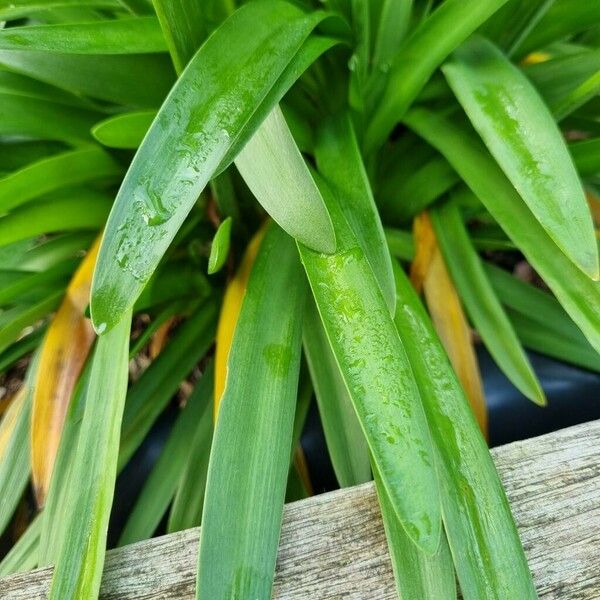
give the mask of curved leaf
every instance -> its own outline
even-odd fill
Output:
[[[37,25],[7,28],[0,31],[0,49],[51,52],[82,54],[136,54],[162,52],[167,49],[165,40],[156,17],[138,17],[99,21],[87,23],[66,23],[46,25]]]
[[[433,112],[423,109],[413,109],[404,118],[406,123],[444,154],[448,160],[544,279],[568,313],[596,350],[600,352],[600,324],[597,317],[600,312],[600,284],[593,281],[571,262],[557,247],[529,210],[514,188],[489,154],[483,144],[471,133]]]
[[[172,90],[139,149],[121,187],[107,225],[92,288],[91,313],[96,330],[110,328],[135,301],[202,190],[210,179],[246,124],[322,15],[306,16],[300,9],[279,0],[246,4],[237,11],[211,36],[194,57]]]
[[[152,110],[148,111],[139,111],[121,114],[109,117],[92,126],[91,132],[95,139],[105,146],[113,148],[130,149],[134,149],[139,146],[153,121],[156,116],[156,111]]]
[[[144,108],[156,107],[163,101],[175,79],[171,63],[167,55],[161,54],[129,54],[97,55],[54,53],[38,51],[0,49],[0,64],[15,71],[74,93],[133,107]]]
[[[440,536],[440,511],[436,477],[429,434],[419,395],[406,354],[372,269],[363,252],[360,243],[347,222],[335,197],[321,188],[334,224],[339,249],[332,255],[319,254],[299,245],[300,253],[326,334],[362,427],[374,461],[395,511],[411,539],[428,554],[433,554],[438,547]]]
[[[526,560],[504,491],[488,449],[440,342],[432,328],[429,318],[410,283],[399,266],[395,265],[398,300],[395,321],[406,348],[422,397],[431,430],[441,487],[440,498],[442,504],[444,524],[463,596],[468,599],[489,600],[516,598],[533,600],[537,597]]]
[[[66,482],[64,538],[57,556],[48,596],[48,600],[64,600],[68,598],[94,598],[98,596],[104,561],[108,523],[113,497],[119,447],[119,434],[127,387],[128,371],[128,351],[131,321],[131,314],[126,314],[122,321],[107,334],[99,338],[94,353],[86,395],[85,408],[73,463]]]
[[[0,212],[8,211],[33,199],[63,187],[80,185],[95,180],[102,180],[109,181],[118,178],[122,171],[121,167],[105,152],[99,148],[93,147],[87,147],[54,155],[32,163],[19,170],[0,179]]]
[[[33,203],[29,203],[0,218],[0,246],[39,235],[72,230],[97,230],[103,225],[110,208],[111,200],[104,193],[94,192],[90,190],[72,190],[56,198]]]
[[[384,94],[366,131],[364,146],[369,154],[383,142],[415,99],[435,70],[445,58],[491,15],[508,0],[445,0],[434,12],[419,25],[399,51],[395,59]]]
[[[592,221],[580,181],[562,136],[550,112],[532,85],[518,68],[512,64],[493,44],[481,37],[474,36],[456,51],[453,59],[442,68],[448,82],[489,150],[532,212],[549,235],[570,259],[594,280],[600,278],[598,252]]]
[[[459,292],[462,301],[472,321],[495,361],[509,379],[524,395],[537,404],[545,405],[546,401],[544,393],[528,359],[507,316],[504,312],[485,273],[482,265],[465,228],[458,208],[454,202],[447,202],[430,213],[439,244],[452,278]]]
[[[235,163],[245,182],[259,202],[269,214],[288,234],[309,247],[321,252],[332,253],[335,249],[335,237],[330,218],[317,186],[314,182],[288,127],[280,107],[276,106],[235,159]]]
[[[95,338],[94,331],[85,313],[89,300],[89,291],[100,240],[99,237],[87,254],[74,274],[65,296],[47,331],[45,339],[41,346],[38,372],[34,385],[31,425],[31,441],[32,477],[35,496],[39,507],[44,505],[67,411],[74,388]]]
[[[365,168],[360,153],[355,133],[349,115],[344,114],[325,121],[319,131],[315,149],[315,155],[319,171],[333,187],[333,191],[339,194],[344,199],[340,204],[347,220],[356,234],[376,276],[380,287],[392,314],[395,309],[395,296],[391,258],[387,246],[380,217],[373,196]]]
[[[208,265],[208,273],[213,274],[219,271],[224,265],[229,254],[230,238],[231,234],[232,218],[228,216],[219,226],[212,242]]]

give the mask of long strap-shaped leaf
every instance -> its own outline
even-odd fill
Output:
[[[418,271],[414,267],[418,265],[422,271],[422,287],[433,324],[465,393],[484,436],[488,436],[488,419],[482,380],[474,347],[470,328],[456,289],[450,276],[437,242],[436,236],[428,214],[424,212],[415,219],[414,227],[416,250],[415,259],[411,266],[411,280],[417,290],[421,289],[420,281],[415,281]]]
[[[504,4],[507,0],[445,0],[415,31],[398,53],[383,97],[366,132],[365,145],[367,152],[373,151],[381,144],[415,99],[429,78],[446,57],[491,15]]]
[[[100,240],[98,238],[76,271],[67,289],[65,296],[49,328],[41,348],[40,365],[34,388],[31,428],[31,436],[32,478],[38,506],[43,506],[48,488],[71,395],[95,338],[95,334],[85,314],[88,303],[92,276]]]
[[[193,368],[207,351],[214,340],[216,309],[215,302],[210,298],[185,322],[180,326],[168,345],[129,390],[122,421],[119,459],[119,469],[126,464],[148,432],[156,419],[164,409],[178,388],[182,380],[186,378]]]
[[[372,269],[361,248],[360,243],[347,222],[335,197],[327,192],[323,183],[321,187],[334,225],[339,248],[334,255],[319,254],[299,244],[300,253],[329,342],[357,413],[374,461],[393,507],[411,539],[428,554],[433,554],[438,547],[440,534],[440,508],[430,438],[419,395],[406,354]]]
[[[225,387],[228,359],[234,334],[253,264],[266,230],[264,226],[254,236],[247,246],[244,255],[236,272],[229,282],[222,300],[216,336],[215,361],[215,375],[214,406],[213,415],[216,422],[221,400]]]
[[[52,579],[48,600],[79,600],[83,598],[96,598],[98,594],[104,561],[107,529],[113,497],[118,455],[120,426],[127,388],[128,364],[128,354],[131,314],[127,313],[122,320],[109,332],[99,338],[95,351],[86,396],[86,403],[77,446],[67,484],[65,535],[57,559]]]
[[[332,186],[334,192],[339,193],[344,200],[341,204],[345,216],[356,235],[378,281],[380,287],[392,314],[395,309],[395,297],[391,259],[384,236],[382,223],[377,210],[365,168],[360,153],[352,122],[347,114],[343,114],[326,121],[320,129],[315,148],[315,154],[319,170]]]
[[[210,412],[210,400],[212,396],[214,381],[213,374],[214,368],[212,362],[207,368],[177,419],[170,433],[169,437],[132,510],[119,539],[119,546],[133,543],[151,537],[165,513],[179,486],[190,455],[190,440],[194,440],[196,430],[200,430],[200,426],[206,412]]]
[[[181,72],[209,33],[213,18],[219,20],[226,17],[227,3],[219,0],[204,0],[200,2],[193,0],[153,0],[153,4],[163,30],[168,47],[177,71]]]
[[[491,42],[479,36],[473,36],[456,51],[452,60],[442,68],[447,80],[471,121],[495,159],[547,233],[571,260],[593,279],[599,279],[599,260],[593,225],[579,178],[563,138],[549,110],[533,86],[521,71],[506,58]]]
[[[313,384],[328,450],[337,480],[341,487],[355,485],[371,480],[371,470],[368,449],[362,430],[348,392],[313,301],[308,301],[304,321],[303,345],[310,373]]]
[[[378,472],[374,468],[374,478],[379,502],[397,589],[401,600],[456,600],[456,582],[452,559],[445,533],[442,531],[439,548],[433,556],[428,556],[417,547],[406,533],[397,517]]]
[[[448,202],[437,209],[431,211],[431,217],[439,244],[453,281],[457,287],[462,301],[473,323],[496,362],[514,385],[531,400],[542,405],[546,404],[544,393],[527,357],[486,275],[464,225],[458,206],[453,202]]]
[[[279,106],[276,106],[236,158],[235,163],[246,183],[257,199],[277,223],[288,233],[306,245],[317,250],[330,253],[335,250],[335,238],[331,221],[318,189],[295,142]],[[275,189],[270,182],[271,177],[278,180],[278,185]]]
[[[48,157],[30,164],[0,179],[0,208],[3,212],[8,211],[33,199],[63,187],[81,185],[90,181],[97,180],[108,181],[116,179],[121,173],[121,167],[105,152],[99,148],[91,146],[62,153]]]
[[[597,317],[600,312],[600,285],[589,278],[560,251],[529,210],[514,188],[491,157],[482,143],[467,131],[436,113],[423,109],[413,109],[405,117],[406,123],[440,151],[448,160],[544,279],[569,314],[595,348],[600,352],[600,324]]]
[[[161,52],[166,50],[166,44],[156,17],[141,17],[97,21],[92,23],[66,23],[47,25],[37,25],[5,29],[0,32],[0,49],[25,49],[31,51],[72,53],[79,54],[133,54]]]
[[[275,225],[271,225],[266,234],[253,267],[231,348],[226,386],[219,413],[211,453],[201,533],[197,593],[198,599],[263,598],[270,597],[280,530],[289,462],[301,352],[302,318],[306,296],[306,285],[293,241]]]
[[[91,307],[93,322],[97,330],[111,327],[138,296],[202,190],[251,117],[313,28],[324,16],[320,13],[307,15],[296,7],[281,0],[265,0],[245,5],[233,14],[206,42],[190,62],[167,98],[136,155],[122,185],[109,218],[94,279]]]
[[[28,368],[27,374],[21,392],[24,396],[11,427],[0,456],[0,503],[0,533],[2,533],[10,520],[27,484],[30,472],[30,457],[29,430],[32,400],[32,384],[37,372],[40,354],[36,353]]]
[[[397,306],[395,321],[406,348],[422,396],[436,451],[436,465],[440,476],[442,512],[449,543],[463,596],[467,600],[511,600],[517,598],[524,600],[537,598],[509,506],[489,452],[446,355],[416,294],[400,267],[396,264]]]

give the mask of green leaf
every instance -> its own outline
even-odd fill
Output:
[[[560,121],[564,120],[568,116],[589,101],[597,97],[600,92],[600,69],[592,75],[563,98],[560,99],[552,108],[555,117]]]
[[[493,44],[481,37],[473,37],[456,51],[453,59],[442,68],[447,80],[471,121],[495,159],[547,233],[571,260],[593,279],[600,278],[598,252],[593,225],[580,181],[563,138],[548,109],[533,87],[519,69],[510,63]]]
[[[169,343],[129,391],[122,422],[119,461],[119,469],[127,463],[150,429],[155,420],[165,408],[177,390],[182,380],[186,378],[200,359],[208,350],[214,339],[216,324],[216,307],[214,301],[209,300],[191,317],[181,325]]]
[[[78,264],[77,260],[67,260],[41,272],[14,271],[0,270],[0,306],[4,306],[8,304],[23,302],[28,292],[31,291],[35,292],[41,289],[45,292],[49,290],[64,290]]]
[[[112,54],[136,54],[162,52],[166,50],[166,43],[156,17],[139,17],[99,21],[87,23],[70,23],[46,25],[34,25],[22,27],[13,27],[0,31],[0,49],[66,53],[103,55]]]
[[[33,162],[57,153],[65,149],[65,145],[59,142],[38,140],[17,140],[3,139],[2,146],[5,150],[0,157],[0,169],[7,172],[19,169]]]
[[[400,268],[396,264],[397,306],[395,321],[406,348],[421,394],[432,434],[440,483],[440,493],[445,527],[463,597],[471,599],[515,598],[533,600],[537,598],[527,563],[503,488],[486,445],[465,396],[427,314],[410,283]]]
[[[226,261],[229,253],[232,219],[231,217],[227,217],[219,226],[212,241],[208,265],[208,273],[213,274],[217,272],[222,268]]]
[[[134,149],[139,146],[153,121],[156,116],[156,111],[152,110],[148,111],[141,111],[131,112],[109,117],[94,125],[91,131],[94,138],[99,142],[105,146],[113,148],[128,149]]]
[[[15,71],[74,93],[128,106],[142,108],[157,107],[163,100],[174,82],[174,74],[168,56],[161,54],[130,54],[114,55],[70,54],[54,52],[19,50],[0,50],[0,64]]]
[[[510,182],[496,164],[483,145],[473,134],[449,121],[436,113],[422,109],[414,109],[404,117],[406,123],[440,151],[445,156],[532,265],[540,274],[568,313],[596,350],[600,351],[600,326],[597,316],[600,312],[600,285],[593,281],[571,262],[557,247],[529,210]]]
[[[213,433],[213,414],[212,405],[207,402],[205,410],[201,417],[197,422],[197,429],[189,443],[189,455],[174,497],[167,524],[167,532],[173,532],[191,528],[200,525],[203,508],[208,469]],[[206,394],[207,400],[212,399],[213,391],[211,386],[210,393]]]
[[[507,272],[486,262],[485,267],[486,273],[499,299],[507,308],[509,317],[519,337],[525,346],[541,353],[596,371],[600,371],[600,356],[592,347],[555,298],[546,292],[513,276]]]
[[[23,18],[38,12],[48,10],[65,7],[76,6],[81,6],[113,9],[119,6],[117,0],[0,0],[0,20],[10,20]]]
[[[361,248],[361,244],[346,220],[336,198],[321,184],[321,190],[332,218],[339,248],[334,255],[319,254],[299,244],[300,253],[326,334],[360,422],[375,464],[378,469],[395,511],[411,539],[428,554],[433,554],[438,546],[440,534],[440,510],[430,437],[419,395],[405,351],[372,269]]]
[[[121,546],[150,538],[158,526],[178,488],[181,489],[182,480],[191,456],[196,431],[204,430],[203,422],[207,413],[209,426],[212,427],[212,416],[211,403],[214,383],[213,364],[208,365],[177,419],[155,465],[145,483],[130,514],[117,544]]]
[[[486,275],[480,260],[470,239],[457,206],[455,202],[447,202],[430,213],[438,242],[451,276],[469,316],[495,361],[508,378],[527,398],[540,405],[546,405],[545,395],[526,355]]]
[[[542,49],[553,42],[562,40],[573,34],[600,24],[600,5],[596,2],[582,2],[578,0],[556,0],[548,11],[524,40],[519,49],[518,56],[524,56],[533,51]]]
[[[275,225],[271,225],[265,235],[252,270],[237,324],[228,361],[228,373],[235,373],[235,377],[228,377],[218,416],[210,459],[201,533],[196,597],[216,600],[234,598],[267,598],[271,595],[289,464],[301,351],[302,317],[306,295],[306,285],[293,241]],[[270,292],[264,295],[266,285]]]
[[[378,69],[381,73],[387,73],[393,63],[395,57],[408,31],[413,4],[413,0],[383,0],[382,4],[381,13],[373,46],[372,68],[375,73]]]
[[[314,303],[309,300],[304,317],[304,329],[303,336],[304,350],[315,392],[327,447],[338,483],[342,488],[363,483],[371,479],[371,470],[367,444],[347,389],[331,349]]]
[[[21,358],[33,351],[40,343],[45,333],[45,326],[40,326],[31,333],[23,337],[7,348],[4,352],[0,353],[0,373],[3,373]]]
[[[20,256],[15,264],[22,270],[39,272],[49,269],[65,260],[76,258],[80,259],[82,252],[89,248],[94,237],[93,233],[83,231],[64,234],[42,239],[33,239],[34,243]],[[22,242],[16,242],[0,248],[0,254],[3,250],[14,252],[14,246]],[[31,243],[32,238],[23,241]],[[3,261],[6,266],[9,261]]]
[[[375,482],[378,497],[398,594],[402,600],[421,600],[425,599],[446,600],[456,600],[456,583],[452,558],[444,532],[442,531],[440,545],[436,552],[433,556],[428,556],[418,549],[406,533],[398,520],[378,472],[374,469]]]
[[[0,67],[0,92],[37,99],[46,100],[60,104],[82,108],[92,109],[96,108],[92,102],[51,85],[31,78],[27,76],[12,72]],[[44,147],[42,143],[39,157],[49,154],[43,151]],[[21,142],[21,146],[27,144],[27,142]],[[33,145],[30,141],[28,144]]]
[[[354,231],[369,262],[392,314],[395,309],[395,295],[391,259],[387,246],[380,217],[373,196],[365,168],[360,153],[355,133],[349,115],[343,114],[325,121],[319,130],[315,150],[315,156],[320,173],[324,176],[333,189],[340,197],[340,203],[346,219]]]
[[[600,61],[600,50],[586,50],[585,51],[568,54],[538,63],[524,66],[523,71],[527,77],[531,80],[555,116],[560,119],[565,118],[557,113],[561,104],[569,105],[569,97],[577,97],[577,90],[597,74]],[[577,106],[568,106],[569,111]]]
[[[321,16],[306,16],[297,8],[279,0],[246,4],[233,14],[203,45],[177,82],[139,149],[121,187],[108,222],[96,269],[92,291],[91,311],[95,329],[112,326],[134,302],[157,265],[200,193],[261,103]]]
[[[77,459],[76,455],[80,429],[82,424],[93,361],[88,359],[72,394],[60,438],[59,446],[53,470],[48,493],[41,518],[41,528],[37,554],[39,566],[55,564],[62,548],[70,518],[70,507],[67,501],[69,493],[69,477],[74,464]]]
[[[309,247],[321,252],[332,253],[335,249],[335,237],[329,215],[317,187],[314,182],[288,127],[280,108],[276,106],[235,159],[235,163],[245,182],[259,202],[269,214],[288,234]]]
[[[0,496],[0,533],[3,533],[14,512],[17,505],[22,496],[28,482],[31,470],[30,461],[30,442],[29,438],[32,401],[32,385],[36,375],[39,355],[36,353],[28,368],[24,383],[24,389],[19,393],[26,394],[18,413],[15,417],[14,425],[5,449],[0,455],[0,488],[2,492]]]
[[[57,556],[48,599],[55,600],[69,598],[97,598],[104,561],[107,529],[113,497],[119,445],[119,434],[127,387],[128,369],[128,352],[131,318],[127,313],[122,320],[109,332],[98,339],[92,362],[90,377],[86,393],[85,409],[73,462],[68,478],[63,542]]]
[[[29,571],[34,569],[38,565],[37,554],[41,524],[41,518],[37,515],[29,525],[25,531],[2,560],[0,563],[0,578],[16,573]]]
[[[90,189],[65,191],[53,199],[46,199],[42,201],[29,203],[16,209],[7,215],[0,217],[0,246],[38,235],[73,230],[96,230],[103,226],[110,208],[111,200],[105,193],[95,192]]]
[[[413,237],[411,232],[397,229],[386,228],[385,232],[386,238],[391,255],[397,259],[409,262],[413,260],[415,253]]]
[[[26,328],[34,325],[40,320],[44,318],[58,306],[63,295],[63,290],[59,289],[41,300],[37,300],[33,305],[16,305],[9,309],[0,313],[0,352],[4,351],[9,345],[16,341]]]
[[[407,177],[390,177],[382,182],[381,196],[383,203],[382,210],[388,220],[397,223],[410,222],[416,215],[424,210],[452,188],[460,179],[454,170],[445,159],[438,156],[426,162]]]
[[[153,0],[154,7],[160,22],[177,72],[181,73],[188,62],[215,25],[227,16],[227,3],[216,0],[204,0],[200,2],[192,0]]]
[[[98,119],[98,113],[86,110],[69,107],[53,102],[11,94],[1,93],[0,98],[0,135],[13,136],[23,136],[43,140],[50,140],[63,141],[77,144],[83,142],[87,143],[91,141],[90,129]]]
[[[64,187],[80,185],[95,180],[106,182],[115,181],[121,174],[123,169],[109,155],[99,148],[93,147],[87,147],[50,156],[32,163],[0,179],[0,211],[6,212],[35,198]]]
[[[415,99],[435,70],[454,49],[506,2],[506,0],[445,0],[432,14],[421,23],[398,52],[388,79],[387,87],[367,129],[364,145],[368,154],[378,148],[389,134]]]
[[[509,0],[482,28],[484,34],[491,39],[509,55],[516,53],[520,45],[526,37],[550,8],[555,0],[529,0],[525,3],[521,0]]]

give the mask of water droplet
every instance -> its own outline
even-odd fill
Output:
[[[97,334],[100,335],[105,331],[107,327],[107,323],[105,322],[104,322],[97,325],[96,330]]]

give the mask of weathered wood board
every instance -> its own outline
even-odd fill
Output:
[[[544,599],[579,600],[600,599],[600,420],[495,449],[493,455],[509,497],[540,597]],[[329,599],[382,600],[395,598],[393,579],[373,484],[360,486],[314,497],[286,507],[273,597],[287,600],[322,600]],[[192,529],[108,552],[101,594],[102,600],[185,600],[194,598],[195,567],[199,529]],[[51,567],[0,579],[0,599],[5,600],[36,600],[46,598]]]

